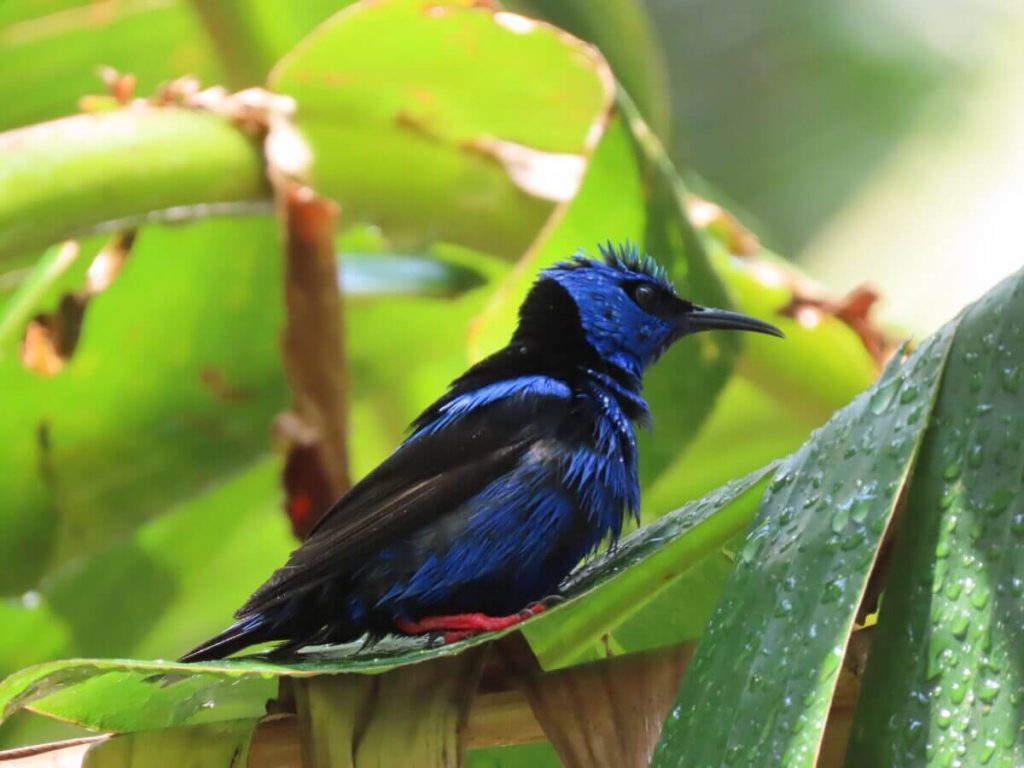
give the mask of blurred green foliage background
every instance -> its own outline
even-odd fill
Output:
[[[1024,7],[1014,0],[872,0],[860,3],[808,0],[613,0],[521,0],[508,6],[547,19],[598,46],[692,190],[729,207],[773,249],[839,294],[867,281],[881,293],[880,318],[898,332],[924,335],[1017,266],[1017,221],[1024,199]],[[0,675],[36,661],[67,655],[173,655],[217,627],[294,543],[279,501],[280,458],[270,448],[269,425],[289,400],[276,339],[282,320],[278,234],[266,215],[144,229],[122,276],[89,310],[81,347],[65,371],[42,381],[16,360],[21,327],[0,325],[0,433],[0,591]],[[667,248],[687,232],[660,197],[642,184],[659,160],[636,149],[643,143],[625,118],[615,118],[566,225],[523,257],[552,207],[534,200],[483,224],[443,205],[457,244],[436,242],[422,222],[430,195],[386,200],[406,230],[348,227],[337,242],[346,301],[353,474],[360,477],[400,439],[405,423],[466,364],[506,336],[516,298],[535,268],[565,253],[603,226]],[[233,89],[262,84],[276,61],[345,2],[186,2],[182,0],[9,0],[0,7],[0,131],[77,113],[82,95],[104,93],[95,69],[102,64],[136,76],[136,93],[147,95],[183,73]],[[693,409],[659,431],[646,448],[645,516],[656,516],[788,451],[873,377],[873,364],[848,329],[824,323],[776,359],[755,341],[740,353],[724,343],[670,356],[652,390],[655,404],[681,397],[672,377],[697,365],[714,384],[683,393]],[[705,297],[726,295],[755,314],[776,312],[789,301],[737,268],[725,245],[708,241],[715,278],[691,252],[670,267]],[[39,276],[40,252],[26,249],[0,259],[0,301],[5,313]],[[32,292],[32,309],[49,310],[79,284],[104,237],[82,239],[84,256]],[[580,101],[552,119],[551,143],[570,145],[584,127],[570,121],[598,103],[602,94],[573,86]],[[683,578],[691,584],[720,585],[730,563],[719,552]],[[0,730],[4,744],[52,736],[21,714]],[[694,637],[711,608],[712,598],[677,621]],[[282,90],[302,91],[286,72],[278,77]],[[661,241],[643,228],[653,220],[664,224]],[[323,147],[343,144],[326,126]],[[634,623],[621,632],[624,645],[638,632]],[[787,373],[804,382],[795,397]]]

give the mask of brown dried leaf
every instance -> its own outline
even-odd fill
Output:
[[[129,254],[135,238],[135,231],[117,233],[96,256],[87,270],[86,285],[80,290],[64,294],[55,312],[38,314],[27,326],[20,350],[21,361],[30,370],[41,375],[50,376],[59,372],[74,353],[78,343],[86,308],[92,298],[108,288],[119,272]]]
[[[346,447],[347,429],[347,378],[343,355],[342,314],[333,239],[336,205],[318,196],[310,188],[278,178],[276,188],[279,210],[285,226],[285,298],[287,321],[282,340],[285,371],[291,385],[293,398],[292,413],[280,417],[276,426],[278,438],[286,441],[288,454],[285,470],[286,511],[297,533],[308,532],[335,499],[350,487]]]
[[[813,328],[820,322],[823,316],[832,316],[842,321],[856,333],[872,358],[880,365],[884,363],[898,345],[886,336],[873,322],[870,316],[871,309],[880,296],[875,290],[865,284],[856,288],[845,297],[837,301],[805,293],[796,286],[793,287],[793,297],[787,306],[779,310],[780,314],[792,318],[804,327]]]
[[[301,540],[306,538],[318,521],[337,498],[320,458],[320,452],[316,445],[305,445],[295,444],[289,449],[283,472],[283,482],[286,500],[286,510],[294,535]]]
[[[122,73],[113,67],[104,65],[97,70],[109,93],[119,104],[126,105],[131,102],[136,86],[136,78],[134,74],[128,73]]]
[[[693,653],[693,646],[686,646],[620,657],[612,663],[593,663],[543,675],[524,640],[512,636],[501,639],[500,651],[510,673],[522,688],[539,723],[565,765],[571,768],[640,768],[649,764],[667,714],[675,698],[681,677]]]
[[[571,200],[579,189],[587,164],[587,158],[582,154],[544,152],[524,145],[484,136],[463,144],[467,150],[495,160],[502,165],[512,182],[524,192],[534,197],[554,202],[566,202]]]
[[[26,329],[24,338],[20,348],[20,358],[25,367],[37,374],[45,376],[50,376],[59,372],[64,367],[64,359],[60,354],[58,350],[59,341],[54,323],[48,321],[47,316],[39,316],[31,321]]]
[[[117,233],[96,256],[87,271],[87,279],[85,292],[89,298],[107,289],[119,273],[127,259],[136,237],[136,230]]]
[[[73,354],[78,342],[86,305],[89,297],[83,292],[64,295],[56,312],[37,315],[28,325],[20,350],[22,363],[35,373],[46,376],[54,375],[62,369],[65,363]]]

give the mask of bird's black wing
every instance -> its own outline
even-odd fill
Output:
[[[356,485],[330,508],[307,539],[235,615],[242,619],[314,589],[352,569],[389,542],[457,507],[497,478],[509,471],[532,445],[555,436],[571,408],[568,394],[525,392],[479,406],[447,423],[442,419],[401,445],[392,455]]]

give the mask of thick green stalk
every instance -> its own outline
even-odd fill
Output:
[[[78,115],[0,134],[0,257],[45,247],[59,240],[100,229],[125,227],[155,216],[178,218],[197,216],[212,211],[243,209],[270,199],[260,144],[223,119],[205,112],[172,107],[133,107],[105,113]]]

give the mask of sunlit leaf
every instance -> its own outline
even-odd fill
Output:
[[[390,234],[421,242],[441,238],[503,255],[519,254],[559,201],[571,198],[605,120],[614,87],[606,64],[592,48],[545,24],[461,0],[426,5],[409,0],[354,4],[324,23],[284,58],[271,75],[270,87],[297,100],[295,123],[312,157],[304,158],[290,132],[271,142],[272,155],[284,161],[292,173],[309,174],[320,192],[340,202],[349,216],[378,223]],[[280,156],[272,152],[277,145],[286,147]]]

